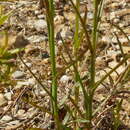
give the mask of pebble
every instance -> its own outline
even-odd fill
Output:
[[[102,57],[97,57],[96,60],[96,64],[97,68],[101,69],[105,67],[106,63],[105,65],[105,62]]]
[[[26,81],[18,81],[16,87],[15,85],[15,89],[20,88],[23,86],[34,85],[35,85],[35,79],[33,78],[31,78]]]
[[[47,28],[47,24],[45,20],[39,19],[41,20],[38,20],[34,21],[34,27],[35,27],[37,31],[41,31],[43,29]]]
[[[33,78],[29,78],[28,81],[29,85],[35,85],[35,79]]]
[[[88,19],[92,20],[93,18],[93,13],[92,12],[88,12],[87,17]]]
[[[69,79],[70,78],[66,75],[63,75],[60,79],[60,81],[64,83],[68,81]]]
[[[36,16],[40,19],[44,19],[45,17],[45,15],[41,15],[43,14]]]
[[[28,36],[28,40],[32,43],[36,43],[44,41],[48,38],[47,37],[43,35],[34,35],[29,37]]]
[[[4,95],[7,100],[11,100],[11,96],[12,96],[11,92],[8,92],[4,94]]]
[[[119,41],[123,44],[124,43],[128,43],[128,42],[127,38],[119,38]],[[118,42],[116,37],[115,36],[112,40],[113,43],[117,43]],[[127,37],[130,39],[130,36]]]
[[[35,12],[35,15],[39,15],[41,12],[39,10],[35,10],[34,14]]]
[[[26,116],[31,119],[33,116],[34,115],[36,115],[34,114],[38,111],[37,110],[36,108],[31,108],[26,112]]]
[[[20,115],[24,114],[25,112],[25,110],[21,109],[19,110],[18,110],[17,114]]]
[[[114,20],[112,19],[116,18],[116,16],[115,12],[111,12],[110,15],[110,20]]]
[[[12,119],[13,118],[7,115],[6,115],[2,117],[1,121],[11,121]]]
[[[15,71],[12,75],[13,78],[16,79],[23,78],[24,76],[24,72],[20,71]]]
[[[112,21],[115,23],[119,23],[121,21],[117,18],[116,18]]]
[[[66,38],[72,38],[74,34],[72,31],[68,30],[67,32],[66,30],[65,37]]]
[[[32,67],[32,64],[28,62],[25,64],[29,67]]]
[[[19,110],[18,110],[17,114],[14,116],[21,118],[25,118],[26,117],[25,110],[21,109]]]
[[[8,123],[10,125],[16,125],[20,123],[19,120],[15,120]]]
[[[32,20],[28,19],[27,24],[28,27],[30,28],[34,28],[34,21],[36,20]]]
[[[118,9],[119,7],[119,3],[112,3],[111,6],[112,9]]]
[[[37,74],[37,70],[35,69],[31,71],[35,74],[36,72]]]
[[[46,95],[46,91],[43,90],[38,93],[42,96],[45,96]]]

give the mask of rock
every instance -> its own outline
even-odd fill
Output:
[[[36,72],[37,74],[37,70],[35,69],[31,71],[35,74]]]
[[[112,3],[111,6],[112,9],[118,9],[119,8],[119,4],[117,3]]]
[[[35,85],[35,79],[31,78],[29,79],[27,80],[29,81],[18,81],[16,87],[15,85],[15,89],[21,88],[23,86]]]
[[[6,115],[2,117],[1,121],[11,121],[12,119],[13,118],[7,115]]]
[[[62,38],[66,38],[66,33],[69,29],[66,25],[62,30],[60,34],[61,34]]]
[[[36,10],[34,11],[35,15],[39,15],[41,12],[38,10]]]
[[[34,22],[34,26],[38,32],[39,31],[40,31],[46,28],[47,28],[47,24],[45,20],[39,19],[41,20],[37,20]]]
[[[55,26],[60,24],[64,23],[64,17],[60,15],[56,15],[58,16],[55,16],[54,21]]]
[[[39,19],[44,19],[45,17],[46,16],[42,14],[37,16]]]
[[[97,57],[96,60],[96,67],[99,69],[103,69],[106,65],[106,64],[102,57]]]
[[[116,18],[112,21],[115,23],[119,23],[120,21],[120,19]]]
[[[69,79],[70,78],[66,75],[63,75],[60,79],[60,81],[64,83],[68,81]]]
[[[116,18],[116,16],[115,12],[111,12],[110,15],[110,20],[114,20],[112,19]]]
[[[19,118],[25,118],[26,117],[25,110],[21,109],[19,110],[18,110],[17,114],[15,116]]]
[[[8,102],[7,101],[6,99],[5,99],[3,94],[0,94],[0,107]]]
[[[93,19],[93,13],[92,12],[88,12],[87,14],[87,18],[91,20]]]
[[[34,35],[29,37],[28,36],[28,40],[32,43],[36,43],[41,42],[46,40],[48,38],[44,35]]]
[[[123,37],[125,38],[120,38],[119,36],[119,40],[122,44],[126,44],[129,43],[127,39],[128,38]],[[115,37],[113,37],[112,40],[113,43],[118,43],[117,38]],[[130,36],[127,37],[130,39]]]
[[[20,123],[19,120],[15,120],[8,123],[10,125],[16,125]]]
[[[122,47],[124,52],[125,53],[126,53],[130,54],[130,46],[124,46]]]
[[[7,100],[11,100],[11,96],[12,96],[11,92],[8,92],[4,94],[4,95]]]
[[[28,79],[29,86],[30,85],[35,85],[35,79],[33,78],[32,78]]]
[[[28,111],[26,113],[27,118],[31,118],[30,119],[36,114],[38,110],[35,108],[32,108],[28,109]]]
[[[15,79],[19,79],[24,77],[24,72],[20,71],[15,71],[12,75],[13,78]]]
[[[26,85],[26,83],[21,81],[18,81],[16,87],[15,85],[15,89],[18,89],[25,85]]]
[[[72,38],[74,34],[72,31],[68,30],[67,32],[66,30],[65,37],[66,38]]]
[[[28,19],[27,24],[28,28],[34,29],[35,28],[34,25],[35,20],[32,20]]]
[[[32,67],[32,64],[31,63],[27,63],[25,64],[29,67]]]
[[[75,14],[71,12],[66,12],[68,13],[64,12],[64,15],[65,19],[69,20],[70,21],[75,21]]]
[[[21,109],[19,110],[18,110],[17,114],[20,115],[24,114],[25,112],[25,110]]]
[[[42,90],[38,93],[42,96],[46,96],[46,91]]]

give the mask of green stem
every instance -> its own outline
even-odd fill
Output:
[[[74,42],[74,51],[75,55],[79,46],[79,35],[78,37],[79,29],[79,18],[77,14],[76,13],[76,18],[75,29]],[[80,0],[77,0],[76,3],[77,10],[79,11],[80,4]]]
[[[88,125],[88,129],[91,129],[92,111],[92,104],[93,98],[94,92],[93,94],[92,88],[94,88],[95,84],[95,69],[96,53],[96,48],[97,38],[97,34],[98,18],[98,0],[94,0],[94,16],[93,25],[92,40],[92,49],[93,51],[91,53],[91,69],[90,73],[91,77],[89,91],[88,89],[89,98],[88,107],[87,118],[89,121]]]
[[[52,85],[51,89],[52,97],[54,98],[54,102],[52,99],[52,105],[54,118],[56,126],[58,130],[61,130],[61,125],[59,119],[58,107],[57,103],[58,105],[57,100],[57,81],[56,74],[57,76],[56,68],[55,53],[55,48],[54,33],[54,1],[52,0],[48,0],[48,2],[45,0],[46,2],[46,8],[48,12],[47,13],[47,22],[48,26],[49,40],[49,44],[50,52],[51,60],[52,76]],[[50,7],[47,7],[48,6]]]
[[[95,8],[94,13],[93,27],[92,38],[92,43],[93,53],[91,55],[91,85],[89,86],[94,87],[95,81],[95,66],[96,52],[96,48],[97,36],[97,32],[98,18],[97,20],[98,16],[98,0],[94,0],[94,10]]]

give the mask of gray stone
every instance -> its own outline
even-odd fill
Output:
[[[35,79],[33,78],[31,78],[26,81],[18,81],[16,86],[15,89],[20,88],[23,86],[35,85]]]
[[[35,12],[35,15],[39,15],[40,13],[40,11],[39,10],[35,10],[34,14]]]
[[[28,62],[25,64],[29,67],[32,67],[32,64]]]
[[[92,12],[88,12],[87,15],[88,20],[89,19],[93,19],[93,13]]]
[[[42,96],[45,96],[46,95],[46,91],[42,90],[38,93]]]
[[[23,78],[24,76],[24,72],[20,71],[15,71],[12,75],[12,77],[16,79]]]
[[[44,19],[45,17],[46,16],[42,14],[37,16],[39,19]]]
[[[32,43],[36,43],[41,42],[47,39],[47,37],[43,35],[34,35],[29,37],[28,36],[28,40]]]
[[[6,115],[2,117],[1,121],[11,121],[12,119],[13,118],[7,115]]]
[[[37,20],[34,22],[34,26],[38,32],[39,31],[40,31],[47,28],[47,24],[45,20],[39,19],[41,20]]]
[[[12,96],[11,92],[8,92],[4,94],[4,95],[7,100],[11,100],[11,94]]]
[[[15,120],[8,123],[10,125],[16,125],[20,123],[19,120]]]
[[[18,110],[17,114],[15,116],[19,118],[26,118],[25,110],[21,109],[19,110]]]
[[[63,75],[60,79],[60,81],[64,83],[68,81],[69,79],[70,78],[66,75]]]
[[[27,24],[28,27],[31,28],[35,28],[34,25],[35,20],[28,19]]]

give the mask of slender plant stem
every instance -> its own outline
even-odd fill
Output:
[[[60,130],[61,130],[61,125],[59,119],[58,109],[57,96],[57,81],[56,74],[57,76],[56,68],[55,53],[55,48],[54,33],[54,1],[52,0],[45,0],[46,7],[47,13],[47,22],[48,26],[49,40],[49,44],[50,52],[51,60],[52,76],[52,85],[51,89],[52,97],[54,98],[54,102],[52,99],[52,105],[54,118],[56,126],[57,129]]]
[[[88,104],[87,119],[89,120],[88,127],[88,129],[91,129],[92,111],[92,107],[93,97],[94,93],[92,92],[92,88],[94,88],[95,84],[95,67],[96,55],[96,51],[97,35],[98,19],[98,7],[99,3],[98,3],[99,1],[98,0],[94,0],[94,4],[93,2],[94,7],[94,11],[93,24],[92,39],[92,45],[91,60],[91,65],[90,76],[91,76],[89,89],[88,90],[89,97]]]
[[[77,51],[79,48],[79,43],[80,45],[79,39],[79,35],[78,37],[79,31],[79,18],[77,14],[75,14],[75,19],[76,17],[75,21],[76,19],[75,27],[74,42],[74,46],[73,44],[74,48],[74,53],[76,60],[77,58]],[[75,86],[75,91],[74,89],[75,93],[75,103],[78,104],[79,100],[79,86]],[[76,7],[79,12],[80,4],[80,0],[76,0]],[[76,109],[74,110],[75,118],[77,118],[77,110]],[[75,77],[75,81],[78,82],[78,78],[76,74]],[[78,71],[78,63],[77,61],[75,65],[77,69]],[[75,122],[74,124],[75,130],[77,126],[77,122]]]
[[[77,14],[76,14],[75,18],[76,17],[75,29],[74,42],[74,52],[76,55],[77,50],[79,46],[79,35],[78,37],[79,31],[79,18]],[[80,4],[80,0],[77,0],[76,3],[77,10],[79,11]]]

